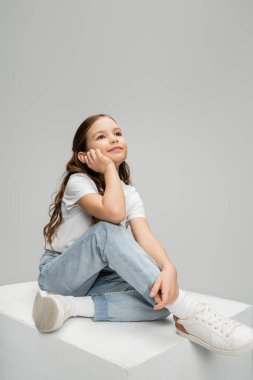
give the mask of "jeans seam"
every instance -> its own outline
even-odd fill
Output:
[[[144,289],[143,293],[140,293],[136,290],[139,294],[144,295],[142,294],[146,293],[147,289],[152,288],[154,283],[156,282],[154,281],[153,283],[149,283],[147,284],[147,288]],[[108,246],[112,251],[113,249],[113,248],[108,241],[107,241],[105,245],[105,248],[107,244]],[[125,280],[127,282],[124,278],[122,279]],[[129,285],[131,285],[130,283]]]
[[[135,289],[131,289],[129,290],[121,291],[109,292],[105,292],[100,294],[114,296],[115,294],[115,296],[120,293],[128,293],[132,292],[130,293],[137,292],[141,297],[141,294]]]

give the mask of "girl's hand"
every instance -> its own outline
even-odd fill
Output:
[[[114,164],[114,162],[108,157],[103,154],[99,148],[95,149],[90,149],[87,153],[84,158],[85,162],[89,168],[90,168],[96,172],[104,174],[108,165],[112,163]]]
[[[162,309],[165,305],[174,303],[177,298],[179,294],[179,287],[177,281],[177,274],[176,270],[172,267],[167,267],[163,269],[156,279],[151,291],[150,296],[154,298],[155,296],[155,301],[159,303],[153,307],[154,310],[158,310]]]

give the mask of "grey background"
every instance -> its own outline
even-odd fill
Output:
[[[252,17],[253,1],[82,1],[11,1],[0,2],[1,76],[1,188],[1,260],[0,273],[1,285],[36,280],[38,275],[38,264],[44,245],[42,230],[49,220],[48,210],[70,157],[73,136],[80,123],[89,115],[102,112],[111,114],[123,129],[128,145],[128,158],[133,182],[143,198],[147,216],[154,234],[161,242],[177,268],[180,288],[253,304],[252,283],[252,117],[253,57],[252,48],[253,30]]]

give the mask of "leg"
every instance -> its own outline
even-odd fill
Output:
[[[153,298],[149,296],[150,290],[160,271],[154,260],[150,257],[126,230],[122,224],[115,224],[105,221],[101,221],[91,227],[72,244],[70,248],[42,266],[39,278],[39,284],[41,288],[47,291],[64,295],[85,296],[93,285],[101,270],[110,264],[113,266],[121,278],[122,278],[136,290],[152,307],[156,304]]]
[[[158,310],[153,310],[150,305],[135,289],[119,276],[117,272],[110,268],[100,271],[100,273],[94,284],[86,295],[90,295],[95,303],[95,313],[92,321],[143,321],[165,319],[171,314],[169,310],[165,308]]]

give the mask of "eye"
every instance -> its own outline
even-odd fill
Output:
[[[99,135],[101,136],[98,136],[96,140],[100,139],[100,137],[104,137],[104,135]],[[118,132],[115,133],[118,134],[122,135],[122,133],[118,131]]]

